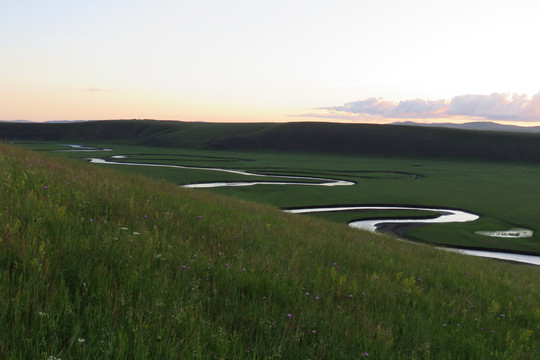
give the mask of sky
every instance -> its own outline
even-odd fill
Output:
[[[0,120],[163,119],[189,121],[238,122],[331,121],[369,123],[387,123],[396,121],[441,122],[491,121],[528,126],[540,124],[540,49],[538,45],[540,2],[533,0],[456,0],[450,1],[428,0],[272,0],[102,0],[84,1],[62,0],[0,0]]]

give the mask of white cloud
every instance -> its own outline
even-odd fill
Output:
[[[330,110],[348,112],[358,114],[383,115],[390,113],[392,108],[395,107],[394,103],[386,101],[381,98],[368,98],[368,99],[347,103],[341,106],[326,108],[324,109]]]
[[[328,117],[330,113],[335,117],[338,113],[345,114],[354,114],[360,117],[372,118],[376,117],[386,119],[397,119],[460,118],[467,118],[491,120],[530,121],[540,121],[540,92],[530,98],[524,94],[504,94],[494,93],[490,95],[464,95],[456,96],[450,100],[433,100],[415,99],[396,102],[388,101],[381,98],[371,98],[347,103],[341,106],[319,108],[319,110],[327,111],[319,117]]]
[[[435,100],[435,101],[419,99],[411,100],[400,101],[396,107],[395,106],[394,113],[400,118],[429,118],[438,117],[445,112],[448,108],[448,103],[444,100]]]
[[[505,94],[494,93],[490,95],[467,95],[457,96],[452,99],[447,114],[449,115],[482,117],[486,119],[515,120],[526,120],[535,114],[528,115],[527,110],[533,100],[524,95],[515,94],[511,97]],[[536,119],[540,115],[537,112]]]

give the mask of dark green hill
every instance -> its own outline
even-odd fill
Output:
[[[0,123],[0,138],[8,140],[71,140],[114,141],[142,145],[224,150],[289,151],[337,153],[384,156],[407,156],[437,158],[468,158],[492,160],[540,162],[540,134],[534,134],[493,132],[442,128],[431,128],[411,126],[303,122],[281,123],[203,123],[145,120],[112,120],[71,123]]]

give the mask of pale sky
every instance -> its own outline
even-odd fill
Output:
[[[457,0],[449,1],[427,0],[277,0],[269,1],[247,0],[106,0],[81,1],[73,0],[0,0],[0,120],[26,119],[36,121],[52,120],[142,118],[194,121],[353,121],[357,122],[497,120],[530,125],[540,122],[540,48],[538,44],[540,4],[537,0]]]

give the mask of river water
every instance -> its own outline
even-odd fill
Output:
[[[460,210],[438,208],[408,207],[400,206],[350,206],[348,207],[330,207],[289,209],[284,211],[291,213],[302,214],[320,212],[367,210],[420,210],[436,212],[440,214],[438,217],[430,219],[378,219],[353,221],[349,223],[349,226],[356,228],[374,232],[383,225],[392,224],[425,224],[476,221],[480,216]],[[501,252],[482,250],[474,250],[455,248],[437,247],[438,249],[470,255],[510,261],[520,262],[529,264],[540,265],[540,256]]]

